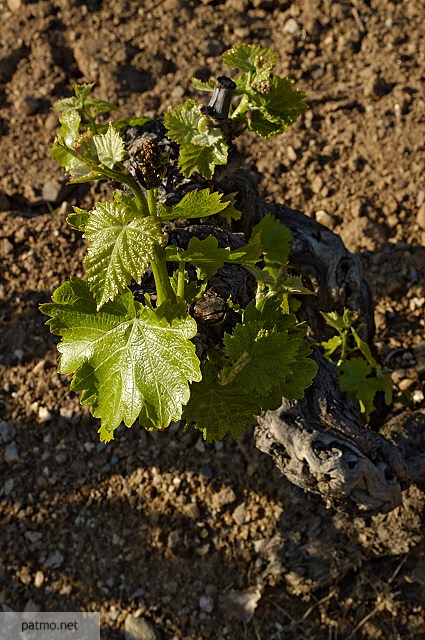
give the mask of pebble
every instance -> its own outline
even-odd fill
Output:
[[[22,0],[7,0],[7,5],[10,11],[15,12],[19,11],[22,7]]]
[[[416,203],[417,207],[421,207],[421,206],[425,201],[425,190],[421,189],[417,192]]]
[[[317,222],[330,229],[333,229],[336,225],[336,219],[331,215],[324,210],[319,210],[315,212],[315,218]]]
[[[318,194],[321,190],[323,186],[323,180],[321,176],[317,174],[313,180],[311,185],[312,191],[316,194]]]
[[[242,525],[244,523],[246,515],[246,507],[245,503],[241,503],[241,504],[237,506],[235,510],[233,511],[232,516],[234,520],[238,525]]]
[[[7,239],[9,238],[3,238],[1,239],[0,240],[0,257],[5,257],[13,253],[14,247],[12,243]]]
[[[48,179],[44,184],[42,188],[42,199],[47,202],[55,202],[58,200],[60,192],[62,188],[62,184],[58,180],[52,179]]]
[[[43,565],[47,568],[57,568],[61,567],[64,561],[64,557],[62,553],[58,550],[57,550],[51,554],[50,555],[46,560]]]
[[[289,161],[294,162],[298,159],[297,153],[293,147],[289,145],[286,150],[286,154]]]
[[[205,451],[205,445],[203,441],[202,437],[199,437],[195,445],[195,449],[200,453],[206,452]]]
[[[35,574],[34,579],[34,586],[38,588],[41,587],[44,581],[44,575],[42,571],[38,570]]]
[[[425,230],[425,203],[424,203],[419,207],[416,218],[418,224],[421,229]]]
[[[226,487],[215,493],[212,497],[212,504],[213,508],[217,508],[219,509],[236,501],[237,497],[234,491],[231,487]]]
[[[4,459],[6,463],[10,463],[18,461],[20,458],[16,443],[13,441],[6,445],[4,452]]]
[[[43,536],[44,535],[40,532],[34,531],[26,531],[24,535],[26,539],[30,541],[31,543],[35,543],[41,540]]]
[[[197,504],[193,503],[189,503],[184,506],[184,511],[187,516],[195,520],[199,520],[199,519],[201,515],[200,510]]]
[[[418,404],[424,401],[424,394],[422,390],[418,389],[414,391],[412,395],[412,399],[415,404]]]
[[[3,488],[3,495],[6,497],[13,491],[14,487],[14,480],[11,478],[4,483]]]
[[[16,434],[16,429],[13,423],[6,421],[2,421],[0,424],[0,438],[2,442],[6,444],[12,441]]]
[[[181,85],[177,85],[172,91],[171,93],[171,97],[174,98],[180,98],[184,96],[185,90]]]
[[[159,635],[154,625],[148,620],[142,617],[136,618],[131,615],[127,615],[125,622],[125,640],[159,640]]]
[[[398,384],[399,389],[402,391],[406,390],[413,384],[413,380],[407,378],[403,378]]]
[[[405,378],[406,374],[406,370],[404,369],[396,369],[398,370],[394,370],[391,374],[391,378],[394,384],[398,384],[401,380]]]
[[[199,608],[206,613],[210,613],[213,611],[214,607],[214,602],[213,598],[209,596],[204,595],[199,598]]]
[[[288,19],[283,28],[284,33],[293,34],[297,32],[300,28],[298,23],[297,22],[294,18],[289,18],[291,19]]]
[[[38,418],[42,424],[52,419],[52,415],[50,411],[45,407],[41,405],[38,409]]]

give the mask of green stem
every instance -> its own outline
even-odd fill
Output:
[[[153,188],[147,191],[147,200],[149,211],[150,216],[151,216],[156,220],[158,220],[157,209],[157,204],[158,188]]]
[[[168,274],[165,257],[165,252],[163,248],[158,245],[154,246],[154,257],[151,263],[152,270],[154,277],[157,293],[157,306],[160,306],[164,301],[168,299],[175,303],[176,297],[171,285],[170,279]]]
[[[184,299],[184,295],[185,273],[185,262],[181,261],[183,262],[179,262],[178,267],[177,291],[177,297],[180,298]]]
[[[348,349],[348,336],[347,331],[343,331],[345,332],[340,332],[340,333],[342,340],[341,354],[338,363],[337,361],[337,366],[340,366],[346,361]]]

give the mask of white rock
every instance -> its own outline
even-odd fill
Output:
[[[47,422],[48,421],[52,419],[52,415],[50,411],[45,407],[41,405],[38,409],[38,417],[41,423]]]
[[[291,19],[288,19],[283,28],[284,33],[292,34],[296,33],[300,28],[299,24],[297,22],[294,18],[289,18]]]
[[[142,617],[136,618],[131,615],[127,615],[125,622],[125,636],[126,640],[158,640],[159,637],[157,631],[152,623],[145,618]]]

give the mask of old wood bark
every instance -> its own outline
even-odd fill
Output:
[[[403,489],[414,483],[425,484],[425,413],[416,412],[398,416],[385,425],[385,413],[375,415],[375,430],[365,427],[355,402],[339,390],[335,366],[325,360],[318,349],[314,347],[314,358],[318,365],[318,374],[302,400],[290,401],[283,399],[280,407],[259,417],[255,433],[256,446],[271,457],[278,468],[290,481],[307,491],[321,495],[328,505],[352,515],[388,512],[401,503]],[[309,325],[309,337],[314,344],[330,337],[334,333],[323,321],[320,311],[342,310],[346,307],[360,312],[360,318],[364,324],[363,337],[371,346],[374,334],[373,305],[370,289],[363,277],[359,259],[346,249],[340,237],[302,213],[261,199],[253,181],[246,172],[238,170],[216,181],[216,187],[227,193],[238,192],[237,206],[244,214],[235,234],[218,227],[219,221],[209,218],[209,226],[169,227],[170,242],[184,247],[193,234],[201,238],[213,232],[222,246],[239,246],[254,224],[269,211],[291,230],[293,241],[290,263],[294,271],[302,275],[304,284],[317,294],[305,299],[299,315]],[[255,283],[240,266],[228,265],[214,277],[204,297],[193,311],[198,323],[197,349],[199,354],[221,333],[231,330],[234,319],[225,302],[230,294],[243,306],[253,297]],[[184,179],[176,168],[170,168],[161,196],[168,204],[178,201],[188,190],[208,186],[204,180]],[[154,121],[143,134],[156,137],[172,157],[177,153],[167,139],[161,121]],[[129,134],[128,143],[130,151],[139,145],[140,131],[135,135]]]

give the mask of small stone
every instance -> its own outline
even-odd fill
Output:
[[[294,162],[298,159],[297,153],[293,147],[289,145],[286,150],[286,154],[289,161]]]
[[[13,441],[6,445],[4,452],[4,459],[6,463],[10,463],[18,461],[20,458],[16,443]]]
[[[7,0],[7,5],[10,11],[14,12],[18,12],[22,7],[22,0]]]
[[[232,516],[234,520],[238,525],[242,525],[244,523],[246,515],[246,507],[245,503],[241,503],[241,504],[237,506],[235,510],[233,511]]]
[[[205,451],[205,445],[203,440],[202,437],[199,437],[195,445],[195,449],[200,453],[206,452]]]
[[[58,180],[52,179],[48,179],[44,184],[42,188],[42,199],[47,202],[55,202],[59,199],[59,195],[62,189],[62,185]]]
[[[41,540],[43,536],[44,535],[40,532],[34,531],[26,531],[24,535],[26,539],[30,541],[31,543],[35,543]]]
[[[237,497],[234,491],[231,487],[226,487],[215,493],[212,497],[212,504],[213,508],[220,509],[225,506],[231,504],[236,501]]]
[[[206,613],[210,613],[213,611],[214,607],[214,602],[213,598],[209,596],[204,595],[199,598],[199,608]]]
[[[180,535],[178,531],[171,531],[168,536],[167,545],[169,549],[174,550],[178,548],[180,544]]]
[[[419,208],[418,210],[416,219],[418,224],[421,229],[425,230],[425,203],[423,203]]]
[[[412,396],[412,400],[414,404],[418,404],[424,401],[424,394],[422,390],[418,389],[417,389],[413,392]]]
[[[36,613],[40,611],[41,607],[36,603],[32,600],[30,600],[32,599],[28,600],[24,607],[23,612],[27,613],[32,612]]]
[[[407,378],[403,378],[398,384],[399,389],[402,391],[406,390],[413,384],[413,380]]]
[[[5,257],[9,256],[13,253],[14,247],[12,243],[7,239],[9,238],[4,238],[0,239],[0,257]]]
[[[16,429],[13,423],[5,421],[1,421],[0,424],[0,438],[2,442],[6,444],[12,441],[16,434]]]
[[[363,214],[364,205],[363,201],[359,199],[355,201],[352,205],[351,211],[354,218],[358,218],[362,216]]]
[[[214,477],[214,473],[212,468],[206,465],[204,465],[200,468],[200,472],[203,477],[208,479],[212,479]]]
[[[184,96],[185,90],[183,86],[178,85],[172,90],[171,94],[172,98],[180,98]]]
[[[59,123],[58,115],[55,111],[51,111],[47,116],[44,122],[44,128],[48,131],[56,131],[57,128]]]
[[[6,498],[13,490],[14,486],[14,480],[11,478],[4,483],[3,488],[3,494]]]
[[[288,19],[283,28],[284,33],[293,34],[297,32],[300,28],[298,23],[297,22],[294,18],[289,18],[291,19]]]
[[[39,570],[40,571],[37,571],[34,577],[34,586],[38,588],[41,587],[44,581],[44,576],[43,572]]]
[[[189,503],[184,506],[184,511],[187,516],[194,520],[199,520],[201,513],[199,508],[197,504],[193,503]]]
[[[398,384],[406,375],[406,370],[404,369],[396,369],[398,370],[394,370],[391,374],[391,378],[394,384]]]
[[[418,191],[416,199],[416,204],[418,208],[425,202],[425,190],[422,189]]]
[[[317,175],[313,180],[311,185],[312,191],[316,194],[318,194],[321,190],[323,186],[323,180],[321,176]]]
[[[203,55],[207,57],[216,57],[220,55],[223,51],[225,47],[223,43],[219,40],[215,39],[211,39],[206,41],[202,51]]]
[[[315,218],[317,222],[330,229],[333,229],[336,225],[336,219],[331,215],[324,210],[318,210],[315,214]]]
[[[142,617],[136,618],[131,615],[127,615],[125,622],[125,640],[159,640],[159,635],[154,625],[148,620]]]
[[[51,554],[50,555],[45,562],[44,565],[47,568],[60,568],[62,565],[64,561],[64,557],[62,553],[58,550],[57,550]]]
[[[52,419],[52,415],[50,411],[45,407],[41,405],[38,409],[38,418],[42,424]]]

